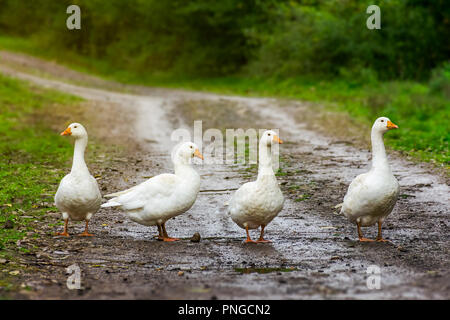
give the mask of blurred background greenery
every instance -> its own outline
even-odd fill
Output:
[[[42,45],[58,49],[68,49],[85,56],[107,60],[119,68],[148,73],[166,72],[206,76],[228,75],[243,72],[257,75],[284,76],[309,75],[357,77],[367,79],[427,79],[433,70],[449,59],[450,47],[450,2],[445,0],[392,0],[376,1],[382,11],[382,29],[377,31],[366,29],[366,8],[374,1],[316,0],[295,1],[271,0],[193,0],[189,1],[131,0],[64,0],[60,1],[44,0],[25,1],[1,0],[0,27],[3,33],[37,38]],[[82,29],[75,32],[68,32],[65,22],[68,16],[65,12],[69,4],[79,4],[82,14]]]
[[[388,145],[409,154],[444,165],[449,165],[450,59],[450,0],[382,0],[378,1],[350,0],[221,0],[162,1],[158,0],[36,0],[32,1],[0,0],[0,47],[27,52],[54,59],[79,69],[123,82],[206,90],[230,93],[298,98],[316,102],[344,112],[369,124],[378,116],[388,116],[402,128],[388,138]],[[81,7],[81,30],[69,31],[66,27],[66,9],[72,3]],[[381,30],[366,29],[366,7],[376,3],[381,9]]]

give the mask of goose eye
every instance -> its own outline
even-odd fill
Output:
[[[384,122],[383,118],[381,121],[382,122]]]
[[[270,132],[268,135],[269,136],[271,136]]]
[[[74,128],[77,128],[77,126],[74,126]]]

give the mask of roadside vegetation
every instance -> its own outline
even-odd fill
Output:
[[[53,204],[53,197],[59,181],[64,174],[66,163],[71,156],[72,147],[69,141],[60,137],[58,133],[51,129],[52,118],[57,108],[76,105],[81,99],[54,91],[40,89],[23,82],[0,75],[0,182],[0,259],[8,258],[8,247],[16,247],[16,242],[26,236],[30,232],[34,238],[39,236],[39,231],[34,230],[33,225],[36,220],[40,220],[46,213],[55,211]],[[60,123],[61,129],[66,124]]]

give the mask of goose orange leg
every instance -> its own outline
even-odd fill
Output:
[[[362,242],[373,242],[374,240],[366,238],[364,238],[362,233],[360,223],[357,222],[357,226],[359,241]]]
[[[164,238],[161,225],[158,224],[157,226],[158,228],[158,232],[159,234],[157,238],[159,241],[163,241],[163,237]]]
[[[162,228],[163,236],[163,241],[167,242],[171,242],[180,240],[181,239],[175,238],[173,238],[169,237],[165,228],[165,223],[162,223],[161,228]]]
[[[68,237],[69,235],[67,231],[68,225],[68,219],[63,220],[65,221],[64,226],[64,231],[61,233],[57,232],[56,235],[64,236]]]
[[[378,221],[378,234],[376,240],[378,242],[389,242],[391,241],[382,238],[382,222],[380,221]]]
[[[86,220],[85,223],[85,229],[83,233],[79,234],[79,236],[94,236],[94,235],[89,233],[88,230],[88,226],[89,220]]]
[[[246,238],[245,243],[257,243],[257,242],[252,240],[250,237],[249,232],[248,225],[246,226],[246,230],[247,240]]]
[[[271,241],[269,240],[267,240],[263,238],[265,225],[261,225],[261,229],[260,238],[255,242],[260,243],[271,243]]]

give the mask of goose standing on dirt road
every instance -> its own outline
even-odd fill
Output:
[[[282,143],[275,131],[269,130],[263,133],[259,143],[259,159],[258,176],[256,181],[246,183],[237,190],[231,200],[229,206],[228,211],[232,219],[237,225],[246,230],[247,238],[246,243],[255,242],[259,243],[270,242],[264,239],[264,229],[278,214],[282,210],[284,202],[284,198],[279,186],[272,167],[272,159],[271,148],[274,143]],[[250,237],[249,233],[249,229],[255,229],[261,227],[260,237],[257,241],[253,241]]]
[[[341,212],[352,222],[356,223],[360,242],[367,241],[374,241],[363,237],[361,227],[370,226],[378,222],[378,232],[377,241],[387,241],[382,238],[382,224],[386,217],[390,214],[394,207],[399,193],[399,183],[392,173],[388,161],[383,140],[383,136],[387,131],[399,128],[386,117],[380,117],[374,122],[371,133],[372,155],[372,166],[369,172],[359,175],[352,181],[344,198],[344,202],[336,207],[341,206]]]
[[[77,123],[72,123],[60,134],[75,137],[75,143],[73,161],[71,172],[62,179],[55,196],[55,202],[56,206],[62,213],[63,218],[65,222],[63,233],[57,233],[58,235],[69,236],[67,229],[69,217],[75,221],[80,221],[85,220],[86,223],[84,232],[79,236],[92,236],[88,231],[88,224],[93,214],[97,212],[100,207],[102,197],[96,179],[90,173],[84,159],[84,154],[88,141],[88,137],[87,132],[81,124]]]
[[[101,207],[117,207],[127,212],[131,220],[140,224],[148,226],[157,226],[159,233],[158,239],[165,241],[175,241],[180,239],[168,237],[165,227],[165,222],[171,218],[181,214],[185,212],[191,208],[195,201],[200,187],[200,175],[191,167],[191,158],[197,157],[203,160],[203,157],[199,151],[197,145],[191,142],[185,142],[177,148],[172,159],[174,164],[175,174],[161,174],[151,178],[144,182],[127,190],[104,196],[107,197],[114,197]]]

